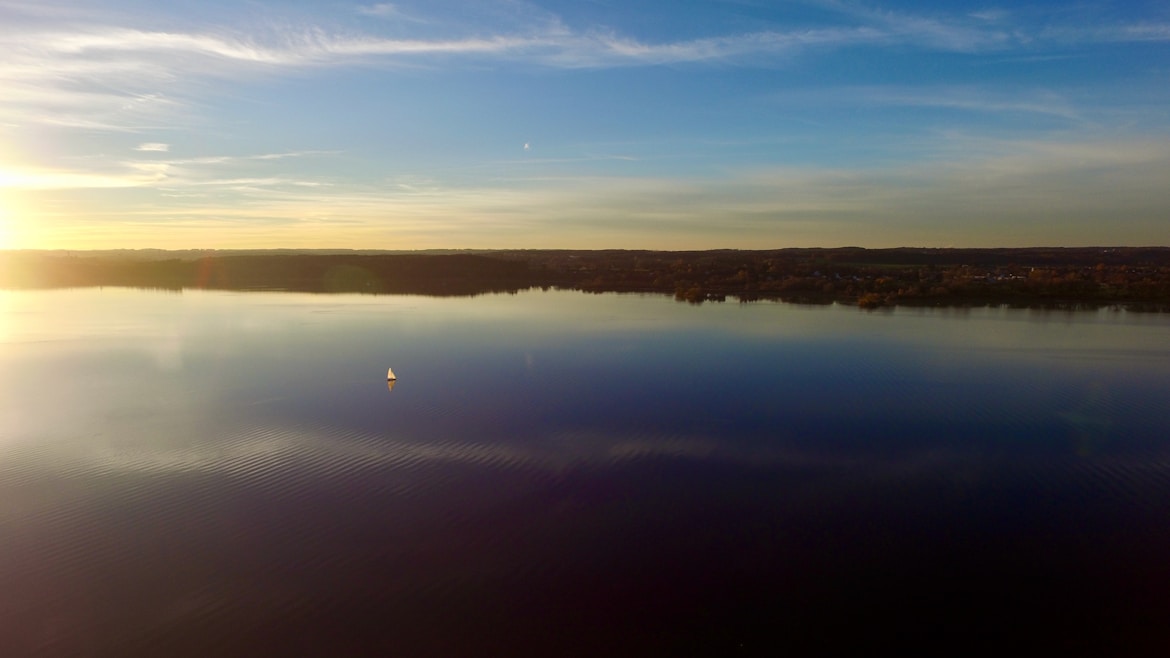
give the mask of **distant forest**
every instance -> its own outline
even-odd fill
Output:
[[[78,251],[0,251],[0,287],[12,289],[112,286],[173,289],[276,290],[328,293],[463,295],[518,291],[533,288],[666,294],[689,303],[767,300],[817,304],[837,302],[872,308],[894,305],[1068,307],[1122,306],[1135,310],[1170,311],[1170,248],[1093,248],[924,249],[801,248],[751,251],[523,250],[403,252],[341,251],[162,251],[158,250]]]

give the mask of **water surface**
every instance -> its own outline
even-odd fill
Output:
[[[760,655],[790,649],[806,654],[843,646],[924,646],[941,651],[978,647],[1094,648],[1112,655],[1155,653],[1170,646],[1170,524],[1170,317],[1112,311],[1072,313],[1004,309],[863,311],[766,303],[685,305],[663,297],[544,292],[462,298],[90,289],[0,293],[0,654],[16,656],[399,655]],[[391,365],[400,379],[391,390],[383,374]]]

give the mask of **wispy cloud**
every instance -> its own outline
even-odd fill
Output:
[[[1005,10],[1001,9],[984,9],[982,10],[974,11],[967,14],[969,17],[984,21],[993,22],[1002,20],[1008,17],[1009,13]]]
[[[214,35],[148,31],[119,28],[100,28],[91,31],[79,32],[53,33],[38,35],[37,39],[44,51],[66,55],[80,55],[107,52],[130,52],[147,53],[174,52],[215,57],[231,60],[264,64],[294,63],[313,52],[311,35],[302,35],[300,44],[285,47],[260,45],[246,38],[228,38]]]
[[[151,160],[146,164],[155,165],[162,164],[170,166],[177,165],[214,165],[240,163],[252,161],[266,161],[329,155],[335,155],[339,151],[312,150],[300,151],[253,154],[201,156],[188,158],[175,158],[163,160]]]
[[[892,167],[780,167],[745,169],[719,178],[579,175],[502,179],[490,185],[445,183],[439,178],[402,177],[381,184],[317,181],[279,175],[195,180],[173,186],[167,181],[151,182],[149,173],[140,174],[135,195],[216,189],[207,197],[177,198],[166,208],[143,202],[103,210],[93,197],[58,221],[58,244],[67,247],[77,225],[102,212],[129,224],[159,226],[183,217],[184,226],[258,220],[271,245],[353,246],[354,241],[391,248],[548,246],[690,248],[699,243],[711,246],[944,245],[1115,244],[1115,227],[1101,218],[1124,215],[1128,240],[1149,244],[1164,242],[1164,218],[1170,210],[1170,140],[1002,141],[954,137],[949,149],[928,160]],[[158,233],[143,232],[135,246],[157,246]]]
[[[185,182],[179,181],[169,181],[170,184],[178,183],[193,186],[221,186],[252,190],[257,190],[264,188],[287,186],[314,187],[329,187],[330,183],[318,181],[276,177],[255,177],[251,178],[219,179],[190,181]]]
[[[0,124],[44,125],[112,131],[142,131],[190,118],[208,79],[237,79],[331,66],[397,65],[410,66],[465,60],[481,65],[486,61],[523,63],[531,66],[573,69],[748,60],[769,56],[790,56],[811,48],[834,48],[880,43],[889,36],[869,28],[807,30],[792,32],[762,32],[678,41],[649,42],[611,32],[574,32],[553,23],[514,33],[419,39],[386,38],[369,34],[331,33],[318,28],[290,29],[267,28],[250,33],[227,29],[197,32],[144,30],[113,26],[92,25],[68,29],[0,29],[0,50],[6,53],[0,68],[0,86],[6,91],[0,101]]]
[[[401,13],[397,6],[392,3],[380,3],[372,5],[360,6],[356,9],[358,13],[369,16],[386,17],[396,16]]]
[[[464,61],[478,65],[490,62],[570,69],[719,63],[757,66],[782,58],[850,48],[916,48],[922,51],[1043,55],[1036,44],[1084,41],[1170,41],[1170,24],[1152,22],[1118,25],[1033,28],[1031,32],[998,12],[951,16],[900,13],[834,0],[819,3],[837,12],[845,21],[806,28],[722,34],[682,40],[650,40],[598,27],[571,29],[554,18],[539,16],[528,27],[428,38],[389,38],[372,33],[330,31],[314,26],[153,30],[92,22],[67,28],[27,26],[0,28],[0,48],[6,55],[0,67],[0,85],[6,90],[0,102],[0,121],[111,130],[134,130],[153,125],[191,105],[200,78],[230,78],[328,66],[392,65],[413,66]],[[358,7],[364,15],[399,16],[399,8],[389,2]]]
[[[1074,121],[1085,120],[1082,111],[1064,95],[1040,90],[1013,90],[1009,88],[991,88],[983,86],[949,86],[911,87],[888,86],[852,87],[819,90],[814,93],[777,95],[779,100],[802,99],[806,102],[870,104],[875,105],[940,108],[985,113],[1021,113],[1043,115]]]
[[[981,52],[1006,48],[1017,42],[1017,36],[996,23],[1003,14],[987,13],[978,13],[963,15],[950,15],[940,12],[931,15],[894,11],[847,0],[812,0],[816,4],[888,35],[893,43],[913,45],[934,50],[957,52]]]
[[[270,170],[268,163],[287,159],[308,157],[332,153],[317,151],[303,151],[229,156],[113,161],[102,158],[74,160],[69,166],[46,167],[28,166],[0,168],[0,187],[18,190],[73,190],[103,188],[141,188],[174,190],[187,187],[219,186],[255,189],[286,186],[309,187],[324,187],[333,183],[301,176],[278,175],[265,170],[255,175],[257,165]],[[135,152],[162,153],[169,151],[169,145],[161,143],[144,143],[134,147]],[[225,172],[247,171],[252,174],[225,176]]]
[[[160,179],[156,173],[144,171],[116,174],[93,173],[59,169],[22,167],[10,169],[0,169],[0,188],[10,188],[23,191],[116,188],[140,187],[152,184]]]
[[[664,43],[651,43],[612,34],[602,34],[565,41],[561,53],[551,57],[549,61],[566,65],[591,66],[634,64],[673,64],[735,59],[750,56],[794,54],[810,48],[829,48],[879,44],[888,41],[890,35],[868,27],[812,29],[786,32],[769,31]]]
[[[417,16],[403,11],[396,3],[376,3],[378,4],[360,6],[356,8],[357,12],[362,15],[384,19],[390,19],[415,23],[426,23],[425,19],[420,18]]]
[[[1079,25],[1061,25],[1048,27],[1042,31],[1040,36],[1045,39],[1060,43],[1098,43],[1105,42],[1126,43],[1159,42],[1170,41],[1170,22],[1144,22],[1138,23],[1087,26]]]
[[[546,65],[608,65],[698,61],[752,54],[785,53],[808,47],[873,45],[879,43],[914,43],[931,48],[966,50],[1002,42],[1000,33],[982,31],[929,19],[872,11],[861,13],[866,19],[865,24],[784,31],[761,31],[678,41],[651,42],[603,30],[572,31],[552,20],[514,33],[433,39],[390,39],[373,36],[330,33],[315,27],[243,33],[227,30],[215,32],[154,31],[99,25],[68,31],[0,33],[0,44],[8,45],[11,53],[24,53],[13,63],[19,67],[24,58],[26,71],[54,71],[64,73],[83,62],[66,58],[98,54],[177,54],[259,65],[290,66],[325,63],[352,56],[397,57],[401,56],[477,54],[525,57]],[[197,60],[152,62],[116,58],[101,65],[150,68],[150,64],[176,68],[205,66]],[[382,4],[362,9],[369,15],[388,15],[398,12],[394,5]]]

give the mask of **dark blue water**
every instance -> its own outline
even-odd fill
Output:
[[[853,308],[718,304],[695,307],[656,297],[539,293],[458,299],[249,293],[106,291],[0,292],[0,656],[502,655],[806,655],[884,646],[932,650],[1070,650],[1108,655],[1163,655],[1170,641],[1170,317],[1111,311],[1075,313],[990,309],[863,312]],[[390,390],[383,374],[391,365],[400,378]]]

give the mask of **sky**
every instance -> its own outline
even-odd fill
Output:
[[[749,249],[799,247],[1170,245],[1170,2],[1145,0],[1024,3],[818,0],[403,0],[395,3],[330,0],[0,0],[0,248],[352,248],[356,249],[511,248]]]

